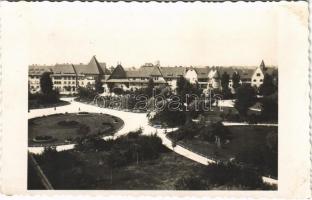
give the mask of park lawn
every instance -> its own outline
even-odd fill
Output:
[[[28,106],[29,108],[27,109],[33,109],[50,108],[63,106],[71,104],[70,103],[66,101],[60,100],[58,102],[54,103],[48,103],[42,104],[44,103],[39,103],[38,100],[34,99],[29,99],[28,102]]]
[[[106,177],[104,182],[96,184],[96,189],[101,189],[106,187],[107,189],[120,190],[175,190],[174,184],[178,179],[184,175],[189,174],[195,170],[200,171],[199,169],[203,169],[204,166],[186,158],[179,155],[173,152],[169,152],[167,153],[162,153],[158,159],[145,161],[137,163],[133,163],[129,165],[115,169],[113,172],[113,182],[114,183],[110,184],[110,179],[107,179],[109,176],[108,172],[100,174]],[[93,175],[97,176],[98,172]]]
[[[124,122],[119,118],[109,115],[105,114],[93,113],[85,114],[70,113],[66,114],[57,114],[38,118],[30,119],[28,125],[28,138],[29,146],[46,146],[55,145],[66,144],[66,139],[70,138],[74,139],[78,137],[82,137],[88,135],[99,135],[103,136],[108,135],[113,135],[116,130],[123,126]],[[45,143],[37,143],[32,140],[38,135],[51,136],[57,140]],[[63,126],[57,123],[61,121],[74,121],[79,123],[77,125]],[[79,125],[85,125],[89,127],[89,131],[85,132],[78,133]]]
[[[220,116],[220,115],[224,114],[223,115],[230,113],[233,115],[239,115],[239,113],[236,108],[232,107],[222,107],[220,110],[220,107],[213,106],[212,109],[212,111],[205,111],[206,115],[211,115],[211,114]],[[253,106],[247,111],[247,115],[253,115],[251,114],[260,115],[261,113],[261,111],[255,110],[252,109],[259,109],[259,106],[257,102],[257,105]],[[239,121],[241,121],[240,119]]]
[[[113,168],[113,181],[111,184],[111,170],[105,163],[101,162],[102,154],[106,152],[80,152],[71,150],[70,154],[79,161],[70,167],[65,168],[61,167],[61,168],[54,166],[54,169],[57,168],[57,173],[53,173],[48,169],[51,168],[51,163],[39,163],[43,171],[55,189],[100,189],[123,190],[175,190],[174,184],[176,180],[186,174],[204,169],[204,166],[177,154],[173,152],[169,152],[161,153],[159,158],[153,160],[141,161],[137,164],[136,162],[130,163],[124,166]],[[70,162],[75,163],[76,161]]]
[[[221,148],[218,148],[214,143],[210,143],[207,141],[205,141],[196,136],[192,139],[184,139],[178,142],[185,146],[196,152],[200,153],[206,156],[215,160],[223,161],[227,161],[232,158],[235,158],[235,160],[253,168],[255,168],[259,170],[261,174],[277,178],[277,152],[272,152],[267,145],[267,138],[268,133],[273,132],[277,134],[277,127],[259,126],[250,125],[248,126],[228,126],[232,138],[229,144],[223,144]]]

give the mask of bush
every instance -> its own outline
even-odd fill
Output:
[[[140,135],[141,137],[142,131],[141,127],[140,129],[136,131],[132,131],[127,134],[128,138],[135,139],[137,139]]]
[[[227,162],[229,163],[224,163],[212,164],[208,165],[204,171],[204,177],[202,178],[206,178],[211,184],[219,185],[236,186],[242,186],[254,189],[263,187],[263,183],[261,175],[257,173],[252,169],[250,169],[243,167],[231,162]]]
[[[155,135],[145,136],[147,135],[141,135],[141,130],[137,130],[139,131],[131,132],[124,136],[119,137],[114,140],[104,140],[100,138],[90,137],[84,137],[78,141],[75,147],[76,150],[85,152],[96,151],[106,151],[107,153],[105,159],[109,159],[112,165],[117,166],[121,166],[136,161],[148,160],[155,159],[159,157],[160,153],[165,151],[165,147],[163,146],[160,138]]]
[[[177,142],[178,141],[185,139],[193,139],[195,135],[197,135],[199,133],[200,127],[196,124],[191,122],[183,126],[175,132],[171,134],[169,134],[170,138],[171,136],[173,140]]]
[[[256,92],[254,88],[248,85],[243,85],[236,89],[236,95],[237,99],[236,99],[234,107],[237,109],[241,117],[246,117],[248,109],[253,105],[256,103]]]
[[[153,123],[159,122],[161,123],[165,123],[170,127],[174,127],[184,125],[186,121],[186,116],[185,112],[181,111],[170,111],[169,109],[165,109],[163,110],[158,112],[151,121]]]
[[[176,181],[174,185],[176,190],[203,190],[207,187],[205,183],[201,178],[190,175],[187,175],[180,178]]]
[[[212,142],[215,141],[215,136],[217,136],[220,138],[221,142],[223,142],[232,138],[231,135],[231,134],[227,127],[226,127],[221,123],[223,122],[218,122],[213,124],[212,123],[211,127],[206,127],[200,131],[200,134],[204,140]]]
[[[278,100],[277,93],[274,94],[270,96],[264,97],[261,101],[262,106],[261,117],[262,115],[263,120],[268,121],[277,121],[278,119]]]
[[[85,114],[89,114],[89,112],[81,111],[83,112],[78,112],[78,114],[83,114],[81,115]]]
[[[254,114],[249,115],[247,118],[248,123],[253,124],[257,124],[259,122],[259,118],[256,114],[252,113]]]

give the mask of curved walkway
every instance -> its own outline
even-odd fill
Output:
[[[215,163],[215,161],[207,158],[203,156],[189,150],[177,144],[177,145],[173,147],[173,143],[166,137],[166,133],[176,130],[176,128],[164,129],[157,129],[153,127],[148,124],[148,120],[145,113],[134,113],[116,110],[105,108],[101,108],[96,106],[73,101],[73,98],[63,98],[62,100],[71,102],[71,104],[55,108],[57,109],[51,108],[31,110],[28,114],[28,118],[31,119],[31,118],[60,113],[71,112],[84,112],[104,113],[115,116],[121,118],[124,122],[123,128],[118,131],[112,136],[107,136],[103,138],[106,139],[107,137],[114,138],[126,134],[131,131],[134,131],[140,128],[143,128],[143,134],[148,135],[155,133],[161,138],[163,144],[168,148],[181,155],[194,161],[202,164],[207,165],[211,163]],[[28,147],[28,150],[33,153],[42,153],[45,147]],[[61,145],[56,147],[56,150],[59,151],[71,149],[74,147],[74,144],[67,145]],[[263,180],[272,184],[277,184],[276,180],[265,177],[263,177]]]

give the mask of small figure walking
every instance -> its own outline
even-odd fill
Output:
[[[80,111],[80,106],[78,110]]]
[[[56,110],[56,107],[54,107],[54,110]]]

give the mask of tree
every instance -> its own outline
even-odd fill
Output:
[[[226,73],[228,72],[224,72],[221,77],[221,86],[223,91],[227,91],[229,88],[228,87],[230,78],[229,74]]]
[[[180,95],[181,95],[182,91],[183,92],[185,84],[186,84],[187,80],[182,76],[180,76],[177,81],[177,87],[176,91],[177,89],[177,94]]]
[[[95,83],[95,91],[98,93],[103,93],[104,91],[103,85],[102,81],[101,83],[102,77],[100,74],[97,78],[96,76]]]
[[[96,91],[90,86],[86,86],[88,87],[79,87],[78,90],[78,97],[82,100],[86,100],[88,101],[93,100],[96,95]]]
[[[53,85],[52,80],[50,76],[50,73],[49,72],[44,72],[41,76],[40,78],[40,82],[41,92],[45,95],[51,94],[53,90]]]
[[[152,97],[153,95],[154,88],[155,86],[154,82],[152,78],[150,78],[148,82],[147,88],[146,89],[146,93],[148,97]]]
[[[264,120],[270,120],[277,121],[278,119],[278,96],[277,92],[269,96],[265,96],[265,97],[261,99],[261,104],[262,108],[261,111],[261,115]]]
[[[273,94],[276,90],[276,88],[273,81],[273,77],[270,75],[266,73],[264,76],[263,83],[260,87],[259,90],[260,94],[265,95],[263,96],[267,96]]]
[[[253,105],[255,104],[256,100],[256,93],[254,88],[248,85],[243,85],[238,88],[237,89],[236,94],[237,98],[235,102],[235,107],[238,111],[241,116],[246,117],[248,109]]]
[[[236,90],[240,85],[240,77],[239,73],[235,72],[234,72],[232,76],[233,88]]]

